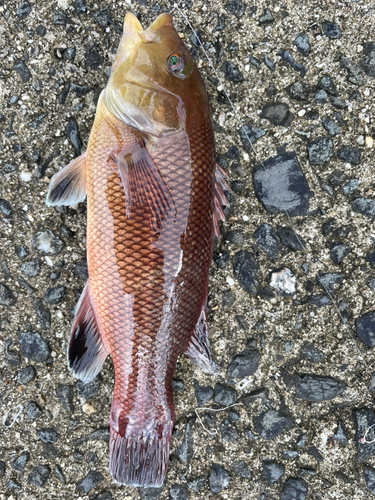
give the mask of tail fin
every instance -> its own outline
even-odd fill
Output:
[[[128,418],[126,419],[127,423],[119,426],[115,425],[112,419],[113,413],[117,413],[112,407],[111,412],[111,423],[109,447],[110,447],[109,466],[111,475],[114,480],[123,485],[138,487],[160,487],[163,483],[167,469],[169,457],[169,453],[173,423],[171,420],[165,422],[155,421],[151,424],[149,423],[143,428],[137,425],[131,425]],[[118,427],[116,431],[114,427]]]

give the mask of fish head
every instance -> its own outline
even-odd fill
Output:
[[[207,98],[203,82],[193,58],[185,46],[172,24],[172,15],[165,13],[159,15],[149,28],[144,30],[136,17],[128,12],[125,18],[123,34],[105,93],[105,103],[110,112],[126,125],[153,136],[160,136],[185,130],[189,125],[209,118]]]

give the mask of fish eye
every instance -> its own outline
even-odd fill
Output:
[[[167,64],[168,67],[174,76],[181,77],[183,77],[184,62],[184,58],[183,58],[182,54],[177,53],[173,53],[168,57]]]

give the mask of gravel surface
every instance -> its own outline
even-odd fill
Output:
[[[174,385],[177,416],[166,483],[162,488],[145,490],[125,488],[112,483],[108,470],[109,411],[113,387],[113,368],[109,359],[98,377],[87,386],[73,379],[66,367],[66,351],[73,309],[88,276],[85,255],[86,205],[49,209],[44,203],[50,177],[66,163],[85,150],[100,90],[104,89],[120,38],[119,32],[126,10],[134,11],[145,26],[170,5],[168,1],[137,0],[117,2],[86,0],[26,1],[0,0],[0,185],[0,499],[181,500],[209,499],[302,500],[375,498],[375,444],[362,441],[373,441],[375,375],[373,371],[375,338],[375,175],[374,171],[375,7],[373,0],[257,2],[246,0],[182,1],[180,7],[198,32],[194,35],[179,11],[173,13],[178,31],[196,59],[206,83],[215,127],[218,161],[231,178],[230,208],[215,247],[210,274],[208,317],[212,353],[221,369],[216,378],[203,373],[182,356],[178,362]],[[218,79],[199,48],[200,39],[222,79],[239,116],[235,117]]]

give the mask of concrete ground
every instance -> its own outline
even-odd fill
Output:
[[[375,451],[373,425],[375,318],[375,176],[374,172],[375,8],[374,1],[268,1],[182,1],[173,14],[177,30],[194,55],[206,83],[215,128],[218,161],[231,177],[231,204],[211,265],[208,301],[210,340],[214,357],[222,369],[216,377],[208,376],[181,356],[175,372],[176,422],[166,483],[160,490],[137,490],[113,484],[108,471],[108,422],[113,383],[113,366],[108,359],[99,377],[87,387],[75,380],[66,368],[66,353],[72,310],[86,281],[85,252],[86,204],[62,209],[46,208],[45,199],[50,177],[86,147],[99,93],[103,89],[120,39],[118,31],[127,10],[134,12],[146,27],[160,12],[173,8],[168,2],[65,0],[50,2],[0,0],[0,130],[1,134],[0,187],[0,499],[212,499],[366,499],[375,496]],[[228,103],[223,88],[182,14],[193,25],[233,102],[235,113]]]

